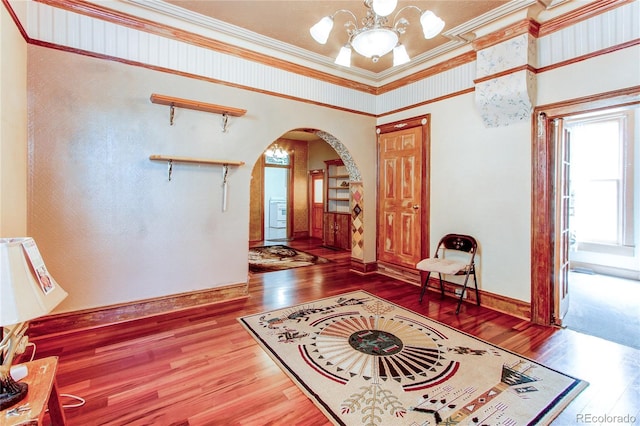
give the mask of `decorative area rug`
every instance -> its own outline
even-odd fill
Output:
[[[323,263],[329,263],[328,259],[318,256],[283,245],[270,245],[272,246],[254,247],[249,249],[249,268],[251,272],[263,272],[276,271],[313,265]]]
[[[505,426],[547,424],[588,384],[413,312],[363,291],[358,291],[287,308],[238,318],[240,322],[279,365],[335,425],[501,425]]]

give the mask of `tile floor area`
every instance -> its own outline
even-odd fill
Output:
[[[640,281],[622,279],[610,276],[578,272],[571,272],[569,279],[569,310],[562,324],[570,329],[635,348],[640,350]]]

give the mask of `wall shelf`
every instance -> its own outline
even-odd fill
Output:
[[[158,94],[153,93],[150,98],[151,102],[156,104],[165,105],[170,107],[170,125],[173,125],[174,121],[174,113],[175,107],[185,108],[195,110],[219,114],[223,115],[223,131],[225,131],[226,133],[228,116],[240,117],[246,114],[247,110],[231,107],[207,103]]]
[[[227,199],[228,177],[229,166],[243,166],[245,163],[241,161],[237,161],[213,159],[207,159],[191,157],[174,156],[164,155],[150,155],[149,159],[153,161],[167,161],[168,169],[168,180],[171,181],[173,162],[177,162],[197,164],[214,165],[221,165],[223,169],[222,187],[223,187],[222,211],[226,211],[227,207]]]
[[[171,161],[187,163],[205,164],[214,165],[241,166],[245,164],[245,163],[241,161],[237,161],[214,159],[207,159],[191,157],[174,156],[164,155],[151,155],[148,159],[155,161]]]

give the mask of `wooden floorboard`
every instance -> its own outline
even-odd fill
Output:
[[[289,245],[332,259],[331,263],[271,273],[253,274],[250,279],[249,298],[181,311],[116,325],[51,337],[41,336],[35,339],[38,358],[53,355],[60,356],[58,383],[62,393],[79,395],[88,401],[82,408],[67,408],[65,412],[69,425],[318,425],[330,424],[324,416],[277,366],[236,320],[241,316],[279,308],[355,290],[361,289],[568,374],[590,382],[590,386],[578,396],[553,423],[559,425],[587,424],[586,416],[634,416],[640,420],[640,351],[572,331],[533,325],[529,322],[473,305],[464,304],[459,315],[455,315],[456,301],[433,294],[420,305],[417,286],[376,274],[364,276],[349,271],[349,253],[317,247],[316,241],[290,241]]]

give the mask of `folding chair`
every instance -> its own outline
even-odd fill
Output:
[[[477,243],[475,239],[469,235],[457,234],[446,234],[439,242],[433,257],[421,260],[416,266],[418,270],[427,272],[425,280],[422,286],[419,301],[421,303],[426,290],[431,273],[436,271],[439,275],[439,279],[441,292],[441,296],[444,297],[444,286],[442,278],[442,274],[457,275],[465,275],[462,292],[458,301],[456,312],[458,315],[467,287],[469,276],[473,274],[476,296],[476,302],[479,307],[480,301],[475,270],[475,256],[477,249]]]

